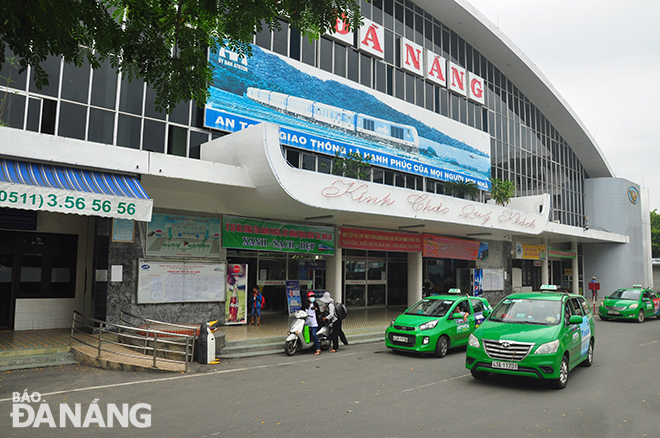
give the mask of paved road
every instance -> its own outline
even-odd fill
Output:
[[[443,359],[397,354],[388,351],[382,342],[344,347],[336,354],[324,353],[317,357],[305,351],[289,358],[283,354],[244,359],[225,360],[221,364],[196,367],[196,371],[187,375],[122,372],[72,366],[0,373],[0,437],[66,437],[139,436],[179,437],[361,437],[477,436],[502,437],[660,437],[660,320],[652,319],[642,324],[596,321],[597,338],[594,367],[580,367],[571,372],[566,390],[555,390],[536,380],[492,376],[486,381],[475,381],[464,367],[464,349],[453,350]],[[37,427],[14,428],[10,414],[14,408],[12,393],[26,391],[39,392],[45,402],[30,405],[42,423]],[[126,429],[115,420],[112,428],[107,427],[107,406],[124,404],[137,415]],[[59,405],[64,403],[71,407],[81,404],[80,427],[60,428]],[[38,412],[40,404],[48,404],[56,428],[49,427],[47,414]],[[134,427],[146,424],[149,415],[151,425],[144,428]]]

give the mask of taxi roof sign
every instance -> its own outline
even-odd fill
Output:
[[[460,294],[461,292],[460,288],[452,288],[448,290],[449,295],[450,294]]]
[[[549,285],[545,284],[547,285],[541,285],[540,289],[543,290],[550,290],[555,291],[557,290],[557,286],[555,285]]]
[[[633,288],[640,288],[641,290],[642,286],[641,284],[635,284],[634,283]]]

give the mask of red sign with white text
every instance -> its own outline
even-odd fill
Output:
[[[479,250],[480,242],[476,241],[452,238],[425,234],[423,237],[423,257],[427,257],[462,260],[477,260]]]
[[[392,232],[373,230],[358,229],[341,227],[339,233],[340,246],[343,248],[356,249],[405,252],[421,252],[422,248],[422,236],[418,234]]]

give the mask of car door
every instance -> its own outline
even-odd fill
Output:
[[[645,315],[647,317],[655,315],[655,309],[653,300],[652,291],[648,290],[644,290],[642,297],[642,301],[641,305],[643,306]]]
[[[571,316],[576,315],[583,316],[578,303],[573,299],[567,299],[565,303],[565,309],[564,322],[566,330],[566,350],[569,351],[569,357],[570,367],[574,366],[581,356],[581,329],[579,324],[570,324],[569,320]]]
[[[466,344],[470,334],[474,331],[475,322],[475,318],[467,298],[465,298],[458,301],[455,306],[450,317],[452,317],[454,313],[461,313],[464,317],[456,319],[451,319],[455,326],[456,333],[452,343],[454,345],[462,345]]]
[[[471,328],[471,332],[484,322],[484,318],[485,320],[483,313],[485,308],[483,303],[480,299],[476,298],[470,298],[470,302],[472,309],[471,315],[475,316],[474,317],[474,324]]]

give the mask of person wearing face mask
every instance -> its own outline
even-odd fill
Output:
[[[308,305],[306,309],[308,316],[306,323],[310,329],[310,334],[314,340],[316,351],[313,355],[318,355],[321,353],[320,346],[317,334],[319,323],[317,319],[321,312],[318,303],[315,302],[315,295],[313,291],[309,291],[307,295]]]

